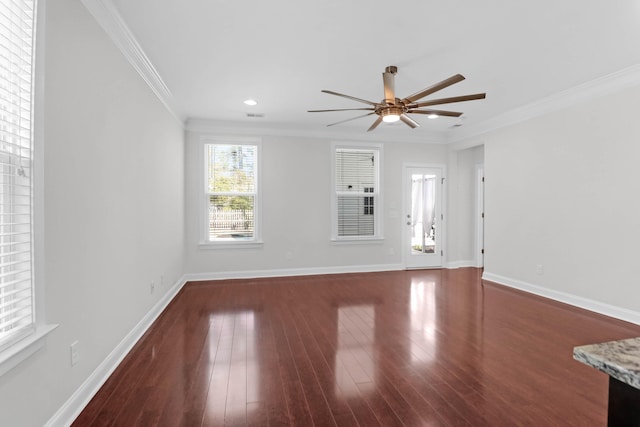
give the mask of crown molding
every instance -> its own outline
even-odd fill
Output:
[[[640,63],[568,89],[499,115],[493,118],[478,124],[456,130],[448,135],[447,142],[454,143],[477,137],[483,134],[553,112],[563,109],[634,86],[640,85]]]
[[[410,135],[397,132],[370,132],[329,129],[319,129],[313,126],[297,126],[289,124],[264,123],[260,124],[234,121],[224,121],[205,119],[188,119],[185,125],[186,130],[193,132],[224,134],[240,134],[254,136],[288,136],[310,138],[335,139],[346,139],[358,141],[377,142],[399,142],[429,144],[446,144],[445,134],[441,132],[426,132]]]
[[[173,97],[170,91],[134,36],[111,0],[81,0],[82,3],[108,35],[117,47],[154,93],[170,113],[183,125],[184,119],[177,111],[174,105]]]

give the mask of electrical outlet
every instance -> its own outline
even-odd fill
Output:
[[[70,346],[70,360],[71,366],[72,366],[76,365],[79,359],[79,343],[76,339]]]
[[[151,281],[150,286],[150,293],[153,294],[155,290],[155,282],[153,281]]]
[[[538,264],[536,267],[536,273],[539,275],[543,275],[544,273],[544,266],[542,264]]]

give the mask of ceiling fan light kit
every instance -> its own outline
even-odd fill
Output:
[[[323,89],[322,92],[370,105],[368,108],[356,108],[342,109],[308,110],[308,112],[355,111],[371,111],[368,113],[327,125],[331,126],[375,114],[379,117],[374,122],[367,131],[375,129],[381,122],[390,123],[401,121],[412,128],[420,127],[419,123],[412,119],[408,114],[425,114],[430,120],[441,116],[452,117],[459,117],[464,113],[431,109],[424,109],[424,107],[481,99],[487,96],[483,93],[438,99],[421,102],[416,102],[427,96],[461,81],[465,79],[463,75],[457,74],[414,94],[402,99],[395,97],[395,87],[394,80],[397,70],[397,66],[388,66],[383,73],[384,99],[378,103]]]
[[[405,112],[400,108],[394,107],[388,107],[380,112],[380,116],[381,115],[384,122],[388,123],[392,123],[397,121],[400,120],[400,116]]]

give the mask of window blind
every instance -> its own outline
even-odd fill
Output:
[[[34,329],[34,320],[32,280],[32,184],[31,180],[32,146],[32,68],[34,29],[34,0],[1,0],[0,5],[0,351]]]
[[[378,189],[378,162],[377,150],[368,150],[345,148],[337,148],[335,161],[337,208],[337,236],[374,236],[376,231],[374,206]]]

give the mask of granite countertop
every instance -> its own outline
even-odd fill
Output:
[[[599,370],[622,382],[640,390],[640,337],[628,339],[575,347],[573,353],[574,359]]]

